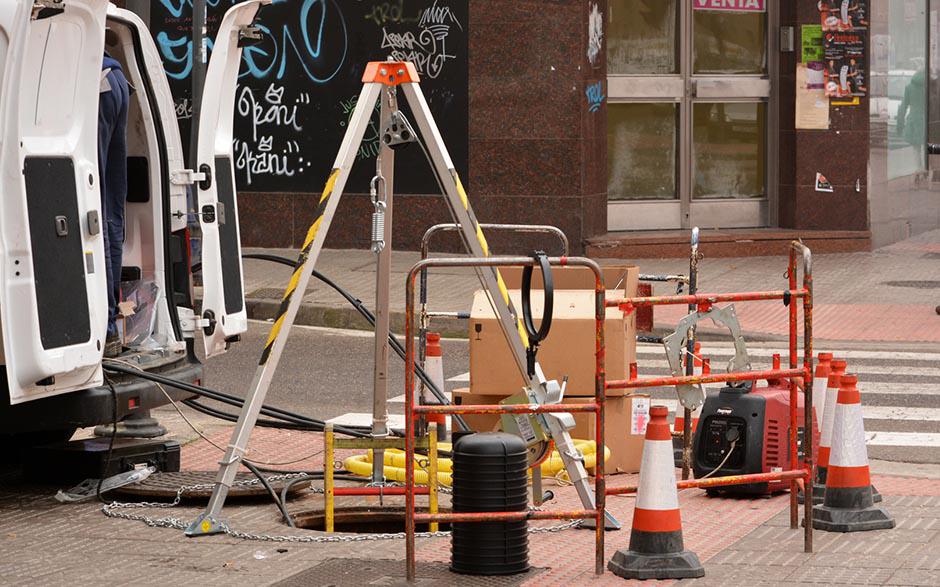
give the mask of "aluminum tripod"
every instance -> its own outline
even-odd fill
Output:
[[[410,62],[370,62],[363,77],[363,87],[317,209],[263,351],[245,403],[222,461],[206,511],[197,518],[185,532],[191,536],[221,533],[223,529],[219,516],[241,461],[245,457],[250,434],[255,425],[322,247],[377,101],[387,94],[394,105],[394,95],[400,87],[412,111],[418,134],[425,146],[443,190],[446,201],[460,230],[461,237],[470,255],[477,257],[490,256],[490,250],[419,85],[417,72]],[[497,268],[476,268],[481,283],[487,291],[518,368],[526,380],[529,394],[541,403],[560,400],[558,382],[546,380],[540,366],[536,364],[534,377],[528,377],[526,356],[527,336],[521,319],[513,308],[506,286]],[[561,418],[549,415],[542,415],[585,509],[595,509],[594,491],[589,482],[582,455],[575,447]],[[607,527],[619,527],[619,523],[608,514]],[[386,177],[391,177],[391,170],[382,170]],[[386,193],[393,193],[390,181]]]

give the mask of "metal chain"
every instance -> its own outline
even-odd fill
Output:
[[[150,527],[186,530],[192,523],[175,517],[154,518],[139,514],[134,514],[118,510],[143,509],[169,509],[178,506],[184,494],[192,491],[213,489],[215,484],[199,484],[179,487],[173,502],[113,502],[103,505],[101,511],[106,517],[142,522]],[[271,535],[244,532],[233,529],[224,522],[219,522],[219,526],[225,534],[243,540],[286,543],[342,543],[405,539],[406,532],[329,536]],[[559,532],[578,527],[582,524],[583,520],[572,520],[567,523],[549,527],[529,527],[528,532],[534,534]],[[448,530],[438,532],[415,532],[416,538],[443,538],[452,535]],[[267,480],[272,481],[303,477],[303,473],[270,476]],[[245,486],[259,484],[257,479],[234,482],[232,486]],[[309,488],[312,492],[321,494],[325,491],[321,488]],[[443,493],[452,493],[451,489],[442,487],[438,489]],[[530,508],[531,511],[540,511],[542,508]]]

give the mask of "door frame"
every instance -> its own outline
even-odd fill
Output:
[[[721,228],[774,226],[778,223],[779,141],[779,3],[771,0],[767,1],[767,76],[716,75],[696,76],[692,73],[693,57],[693,0],[677,0],[679,12],[677,37],[679,41],[678,55],[679,73],[658,75],[608,74],[608,102],[612,104],[635,103],[673,103],[678,105],[677,182],[678,198],[674,200],[660,200],[608,201],[608,231],[626,230],[689,229],[693,224],[708,228],[716,228],[715,218],[729,219]],[[734,80],[737,84],[759,90],[758,86],[769,86],[760,100],[766,103],[765,187],[766,197],[759,200],[692,200],[692,111],[696,101],[707,102],[697,95],[696,86],[703,79],[719,84],[723,80]],[[756,102],[753,97],[715,97],[722,102]],[[757,226],[750,219],[756,215],[762,219]],[[698,217],[692,217],[693,207],[700,211]]]

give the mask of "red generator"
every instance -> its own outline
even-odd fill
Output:
[[[790,394],[788,382],[769,381],[767,387],[754,388],[755,381],[730,384],[717,393],[711,393],[707,396],[693,440],[693,473],[696,478],[731,476],[784,471],[790,469],[789,434],[789,404]],[[707,490],[709,495],[769,495],[789,489],[789,480],[772,482],[741,485],[718,486]],[[797,436],[799,467],[803,467],[805,447],[804,393],[798,392]],[[813,419],[813,442],[818,444],[819,430],[814,414]]]

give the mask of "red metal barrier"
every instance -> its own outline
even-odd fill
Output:
[[[800,242],[793,241],[791,245],[787,275],[789,289],[779,291],[711,294],[676,296],[638,297],[606,301],[607,307],[618,307],[627,313],[641,307],[660,305],[695,305],[700,312],[708,311],[714,303],[777,300],[783,300],[789,311],[789,369],[784,369],[692,376],[681,376],[634,379],[607,382],[606,389],[634,389],[665,386],[765,379],[788,379],[790,384],[790,422],[797,422],[798,380],[803,382],[806,436],[809,449],[804,451],[804,469],[799,469],[797,434],[797,426],[789,425],[790,471],[705,479],[680,482],[677,487],[711,487],[783,480],[790,480],[790,528],[799,528],[799,515],[797,497],[797,479],[804,479],[806,495],[811,495],[814,476],[812,419],[812,384],[813,356],[812,333],[812,260],[810,250]],[[805,519],[804,550],[812,553],[812,499],[805,499]],[[796,300],[802,300],[804,322],[803,367],[798,368],[798,310]],[[803,287],[797,290],[798,255],[803,257]],[[636,487],[608,488],[607,494],[635,493]]]
[[[408,581],[414,581],[416,573],[415,528],[417,522],[444,522],[457,523],[472,522],[594,518],[596,526],[595,535],[595,574],[602,575],[605,567],[604,544],[606,498],[604,458],[598,458],[595,467],[595,510],[420,514],[415,511],[415,485],[414,466],[415,444],[415,418],[428,414],[458,414],[481,413],[517,414],[592,412],[596,415],[595,438],[597,454],[604,455],[604,411],[606,395],[604,334],[606,313],[603,277],[599,266],[591,259],[562,257],[548,259],[551,266],[578,266],[590,268],[595,275],[595,402],[590,404],[550,405],[415,405],[415,342],[414,338],[415,280],[422,271],[432,267],[468,267],[533,266],[537,263],[530,257],[423,259],[412,267],[406,279],[406,303],[405,336],[406,340],[405,375],[405,457],[406,479],[405,485],[406,507],[406,575]]]

